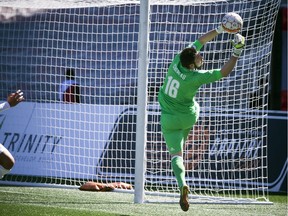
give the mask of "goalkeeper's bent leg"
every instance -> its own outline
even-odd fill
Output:
[[[178,187],[180,188],[186,185],[185,174],[185,167],[183,161],[183,157],[178,155],[176,155],[172,157],[171,162],[173,171],[178,183]]]

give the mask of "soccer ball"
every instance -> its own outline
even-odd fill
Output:
[[[243,21],[242,19],[237,13],[231,12],[232,13],[228,13],[223,17],[222,22],[222,26],[225,31],[229,33],[233,33],[234,34],[240,31],[243,25]]]

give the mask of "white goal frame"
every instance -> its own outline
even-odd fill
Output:
[[[43,165],[26,170],[22,167],[17,167],[0,182],[2,184],[67,187],[77,188],[86,181],[91,180],[107,183],[117,181],[123,181],[133,185],[134,200],[135,203],[157,202],[174,203],[179,202],[179,192],[175,178],[172,174],[169,156],[159,128],[160,109],[157,100],[157,91],[165,75],[169,63],[174,55],[203,33],[216,27],[224,14],[233,10],[244,15],[243,33],[247,41],[247,45],[235,69],[236,73],[232,73],[231,77],[211,85],[207,85],[200,89],[197,98],[202,108],[199,121],[189,136],[185,157],[187,168],[187,181],[192,191],[190,197],[192,203],[243,204],[271,204],[268,197],[267,127],[268,89],[273,36],[280,0],[254,1],[241,0],[243,7],[237,1],[215,0],[197,0],[192,3],[188,0],[115,0],[69,1],[59,0],[51,1],[12,0],[0,2],[0,8],[9,10],[15,8],[24,10],[20,17],[26,17],[25,10],[35,10],[37,14],[47,10],[70,8],[74,9],[83,8],[112,7],[139,4],[139,32],[132,32],[138,35],[137,52],[137,103],[127,104],[116,103],[106,107],[101,104],[62,105],[55,98],[55,92],[48,90],[29,93],[37,95],[34,99],[27,98],[27,102],[3,113],[3,119],[11,119],[11,126],[4,126],[4,132],[0,134],[1,142],[11,148],[18,135],[23,139],[18,149],[13,149],[17,155],[16,159],[28,158],[30,153],[37,144],[33,145],[33,140],[37,140],[39,146],[45,134],[55,134],[53,146],[45,143],[38,155]],[[117,125],[123,118],[131,119],[132,131],[126,131],[130,139],[130,132],[136,135],[135,141],[136,149],[132,149],[128,157],[135,154],[135,158],[127,159],[134,167],[135,173],[131,172],[122,174],[116,169],[110,167],[113,161],[106,164],[93,154],[105,155],[108,144],[113,138],[113,133],[118,130]],[[203,55],[207,62],[208,68],[221,67],[230,57],[232,50],[229,41],[232,35],[224,34],[203,47]],[[8,89],[5,88],[9,71],[9,67],[0,80],[0,90],[6,92],[16,85],[25,86],[21,80],[9,81]],[[27,124],[24,128],[17,122],[24,107]],[[65,138],[64,143],[55,157],[50,156]],[[93,145],[99,140],[106,145],[98,148]],[[51,72],[55,80],[45,82],[52,86],[58,75]],[[252,108],[247,100],[248,95],[257,92],[251,99]],[[79,126],[80,130],[68,128],[69,123]],[[36,65],[40,67],[53,66],[53,62]],[[266,21],[260,12],[272,14]],[[167,13],[174,13],[171,19],[165,12],[164,7],[170,8]],[[5,62],[6,56],[0,52],[0,62]],[[38,97],[42,94],[53,95],[49,99]],[[7,20],[2,23],[9,22],[17,16],[10,18],[6,13]],[[33,131],[40,136],[29,135],[27,131]],[[76,145],[87,142],[87,146],[82,148]],[[205,19],[199,13],[198,8],[206,15]],[[102,125],[93,125],[99,118]],[[62,44],[67,39],[61,39],[58,44]],[[19,156],[22,150],[29,152]],[[95,137],[93,130],[102,138]],[[82,80],[81,75],[77,74],[77,79]],[[180,34],[176,33],[179,29],[184,31]],[[119,49],[119,53],[128,51]],[[92,126],[86,130],[86,124]],[[151,80],[151,73],[156,74]],[[134,132],[134,115],[136,124]],[[37,145],[35,152],[40,151]],[[85,35],[93,35],[89,31]],[[88,137],[80,137],[83,133]],[[113,80],[112,74],[108,79]],[[162,33],[157,35],[158,29]],[[199,23],[194,22],[199,18]],[[87,96],[93,97],[93,93]],[[82,164],[84,160],[88,164]]]

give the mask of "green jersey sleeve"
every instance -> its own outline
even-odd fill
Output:
[[[214,69],[216,70],[202,71],[197,71],[197,75],[198,74],[195,78],[195,81],[197,81],[199,86],[200,85],[211,83],[219,80],[222,78],[221,70],[219,69]]]
[[[187,48],[193,47],[198,51],[200,51],[203,46],[197,39],[196,41],[190,44],[189,44]]]

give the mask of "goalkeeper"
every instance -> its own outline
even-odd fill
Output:
[[[0,143],[0,179],[2,179],[5,174],[9,173],[12,168],[13,167],[15,162],[14,158],[8,150]],[[9,94],[6,102],[0,104],[0,111],[16,106],[19,103],[24,100],[23,93],[21,90],[18,90],[17,92]]]
[[[239,34],[235,34],[235,38],[232,42],[233,48],[233,52],[230,58],[221,69],[207,70],[208,71],[199,70],[203,63],[203,59],[199,51],[206,43],[224,31],[221,25],[219,27],[206,33],[193,43],[176,55],[170,65],[164,82],[159,91],[158,98],[161,109],[161,129],[171,157],[171,161],[172,169],[177,180],[180,191],[180,206],[183,211],[188,211],[189,207],[189,202],[188,198],[189,188],[185,181],[185,168],[183,162],[183,151],[187,136],[199,117],[200,108],[195,99],[196,94],[201,85],[217,81],[224,77],[228,76],[232,71],[245,45],[245,38]]]

